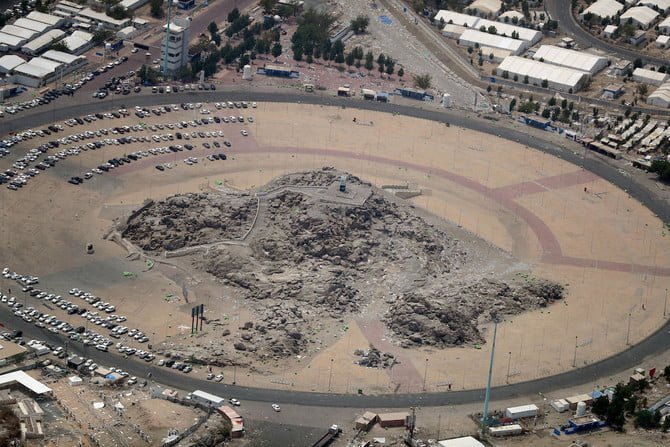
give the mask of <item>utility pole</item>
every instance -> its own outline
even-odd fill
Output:
[[[578,346],[578,336],[575,336],[575,346],[573,360],[572,366],[575,367],[576,367],[577,352]]]
[[[665,290],[665,295],[664,310],[663,314],[664,318],[666,317],[667,307],[668,291],[667,287]]]
[[[422,388],[424,392],[426,391],[426,387],[427,375],[428,365],[429,359],[426,359],[424,374],[423,383],[423,388]]]
[[[508,353],[508,362],[506,379],[506,383],[509,384],[510,371],[511,363],[511,357],[512,353],[510,350]]]
[[[497,318],[494,322],[494,329],[491,352],[487,383],[485,395],[484,410],[483,418],[482,423],[482,432],[485,436],[486,427],[488,423],[488,410],[490,397],[490,393],[492,377],[492,373],[494,361],[495,348],[497,333],[497,327],[498,323]]]
[[[629,313],[628,316],[628,324],[626,340],[626,345],[629,345],[630,343],[630,331],[631,325],[632,313]]]
[[[332,373],[333,369],[333,365],[334,359],[331,358],[330,361],[329,379],[328,384],[328,389],[329,393],[331,391]]]

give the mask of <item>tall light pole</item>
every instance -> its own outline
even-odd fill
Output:
[[[494,330],[493,337],[490,360],[486,390],[485,394],[484,411],[482,423],[482,433],[485,433],[488,422],[488,409],[489,405],[491,384],[494,359],[498,320],[497,321],[497,317],[494,322]]]
[[[665,295],[664,310],[663,315],[664,319],[666,317],[667,307],[668,294],[668,290],[666,287],[665,291]]]
[[[572,366],[575,367],[576,367],[577,352],[578,346],[578,336],[575,336],[575,346],[573,360]]]
[[[428,357],[425,361],[425,367],[423,381],[423,388],[422,388],[425,393],[426,390],[426,386],[427,376],[428,364],[429,360]]]
[[[512,353],[510,350],[508,353],[508,362],[507,371],[506,382],[508,385],[509,381],[510,374],[511,360]]]
[[[331,358],[330,361],[329,382],[328,380],[328,389],[329,393],[331,391],[332,373],[333,369],[333,365],[334,359]]]
[[[628,316],[628,323],[626,341],[626,345],[629,345],[630,343],[630,331],[631,325],[632,313],[629,313]]]

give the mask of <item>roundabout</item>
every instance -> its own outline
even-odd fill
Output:
[[[668,220],[665,204],[629,178],[592,155],[558,148],[528,133],[475,118],[417,108],[278,93],[214,92],[135,97],[133,107],[202,102],[213,114],[254,116],[253,122],[204,126],[208,131],[222,129],[233,145],[215,151],[202,146],[207,139],[198,139],[192,152],[156,154],[118,167],[75,186],[66,182],[115,157],[160,145],[155,142],[106,146],[63,159],[17,191],[2,190],[3,267],[40,277],[40,286],[64,294],[73,287],[89,290],[113,304],[156,345],[185,337],[183,326],[188,330],[188,311],[194,303],[205,303],[208,319],[230,318],[232,333],[251,316],[242,302],[222,300],[215,285],[204,274],[173,267],[168,260],[156,258],[157,266],[149,270],[144,263],[126,258],[127,253],[117,244],[101,239],[113,222],[124,220],[147,199],[162,200],[171,195],[207,191],[223,186],[240,191],[253,190],[282,175],[333,166],[378,186],[404,184],[423,194],[407,201],[457,239],[509,255],[519,270],[560,283],[566,290],[565,298],[543,309],[509,316],[499,324],[493,378],[495,399],[587,383],[635,364],[644,357],[665,349],[665,307],[670,271],[670,258],[663,220]],[[235,394],[241,399],[332,406],[404,406],[419,401],[424,405],[454,404],[482,400],[492,336],[490,323],[481,328],[487,342],[478,346],[402,348],[380,322],[380,313],[365,310],[345,316],[346,331],[328,326],[303,356],[256,364],[239,355],[253,370],[225,366],[223,383],[204,382],[205,368],[188,375],[86,347],[86,357],[144,375],[150,371],[154,380],[180,388]],[[111,126],[181,122],[204,117],[196,108],[143,118],[130,116],[72,127],[54,135],[23,141],[10,150],[15,155],[57,137]],[[76,116],[122,108],[117,99],[45,111],[1,122],[4,134],[24,128],[38,128]],[[401,363],[390,370],[363,368],[353,363],[352,351],[371,345],[395,355]],[[258,101],[256,109],[216,110],[213,103],[221,101]],[[32,338],[62,339],[18,320]],[[214,152],[226,152],[227,160],[206,159]],[[3,320],[13,327],[15,319],[2,307]],[[200,162],[189,166],[181,160],[189,155]],[[173,169],[155,170],[156,164],[174,164]],[[84,253],[88,242],[96,246],[93,254]],[[11,158],[0,161],[3,170],[11,166]],[[84,347],[72,342],[70,348],[83,353]],[[155,132],[141,130],[127,135],[149,135]],[[482,269],[494,268],[481,258]],[[3,279],[3,289],[14,286]]]

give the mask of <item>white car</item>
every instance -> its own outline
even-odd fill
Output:
[[[280,412],[281,410],[280,406],[278,404],[274,403],[271,405],[273,410],[276,412]]]
[[[245,130],[241,130],[241,135],[246,136],[244,137],[248,136],[248,132]]]
[[[238,399],[232,398],[228,401],[233,405],[236,406],[240,406],[241,404],[241,403]]]

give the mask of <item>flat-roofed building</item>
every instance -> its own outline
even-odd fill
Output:
[[[23,28],[12,25],[6,25],[0,29],[0,33],[12,35],[24,39],[28,41],[34,38],[40,34],[37,32]]]
[[[53,390],[23,371],[15,371],[13,372],[0,375],[0,387],[6,387],[18,384],[31,391],[33,394],[43,396],[50,396]]]
[[[434,16],[434,21],[438,22],[442,22],[446,24],[453,24],[457,25],[471,28],[475,26],[480,19],[479,17],[469,15],[447,10],[441,10]]]
[[[494,48],[508,51],[512,54],[516,55],[520,54],[528,48],[528,43],[524,41],[495,35],[475,30],[469,29],[460,36],[458,43],[463,46],[474,47],[478,45],[482,48],[482,52],[486,55],[486,48]]]
[[[667,16],[659,25],[659,32],[666,34],[670,34],[670,16]]]
[[[0,51],[16,50],[21,47],[24,43],[28,41],[28,39],[22,38],[9,34],[4,33],[0,31]]]
[[[52,27],[55,28],[59,27],[65,24],[65,20],[61,17],[59,17],[49,14],[44,13],[37,11],[31,11],[25,18],[33,20],[40,22],[48,24]]]
[[[73,54],[78,55],[83,53],[94,46],[93,38],[93,34],[83,31],[79,30],[75,30],[72,34],[64,38],[62,41],[67,47],[69,52]]]
[[[642,68],[636,68],[633,72],[632,76],[634,81],[659,86],[667,80],[669,76],[668,74]]]
[[[115,19],[103,13],[96,12],[90,8],[86,8],[79,12],[77,17],[87,19],[94,23],[100,24],[105,28],[112,30],[117,31],[127,26],[131,23],[131,18],[121,19]]]
[[[516,56],[509,56],[502,61],[497,70],[499,74],[507,72],[510,78],[517,77],[517,81],[522,82],[528,76],[528,83],[540,86],[546,79],[549,88],[566,92],[576,92],[585,86],[590,77],[587,73],[569,68],[549,64]]]
[[[0,73],[5,74],[11,73],[14,68],[26,62],[25,60],[20,57],[16,55],[7,55],[0,57]],[[25,352],[25,347],[24,349],[20,352]],[[4,354],[1,349],[0,353]]]
[[[496,17],[500,11],[502,6],[501,0],[476,0],[465,8],[467,10],[474,11],[478,15],[488,17]]]
[[[51,25],[33,20],[25,18],[18,18],[13,24],[13,25],[40,33],[43,33],[53,28]]]
[[[582,19],[589,14],[597,17],[602,19],[605,18],[612,18],[616,16],[623,10],[624,6],[623,4],[618,2],[615,0],[598,0],[587,8],[580,14],[580,18]]]
[[[590,73],[595,74],[607,67],[608,62],[607,58],[590,54],[584,52],[558,47],[551,45],[542,45],[533,56],[533,59]]]
[[[180,68],[188,63],[189,55],[190,20],[187,18],[177,18],[170,23],[168,31],[168,25],[164,25],[163,28],[165,35],[162,42],[161,51],[161,69],[166,69],[168,73],[173,73]]]
[[[637,6],[629,9],[623,13],[620,17],[622,24],[626,24],[629,20],[634,24],[639,27],[643,29],[648,29],[650,26],[656,19],[660,15],[656,11],[646,6]]]
[[[21,47],[21,51],[27,54],[34,55],[40,53],[51,46],[54,43],[62,39],[66,34],[65,32],[59,29],[53,29],[28,42]]]
[[[55,79],[57,75],[56,70],[61,68],[62,64],[42,58],[33,58],[32,60],[24,64],[17,66],[13,71],[14,81],[19,84],[31,87],[39,87],[48,83]]]
[[[651,105],[666,108],[670,107],[670,82],[666,82],[648,96],[646,102]]]
[[[654,7],[660,11],[665,12],[666,12],[670,11],[670,0],[640,0],[637,4],[639,5],[643,5],[651,7]]]

